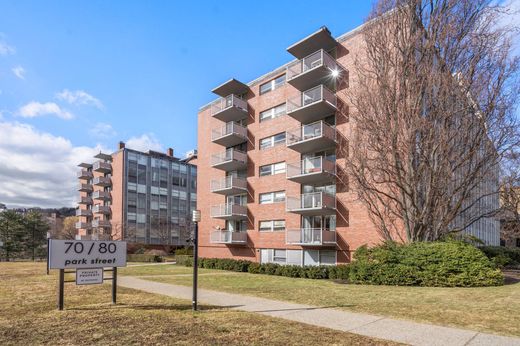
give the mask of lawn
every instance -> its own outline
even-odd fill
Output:
[[[53,344],[71,345],[88,344],[119,345],[133,344],[230,345],[253,345],[258,344],[281,345],[306,343],[320,345],[394,345],[393,343],[259,315],[244,312],[232,311],[216,307],[202,306],[203,312],[193,313],[189,302],[122,288],[118,289],[118,305],[110,305],[110,285],[77,286],[66,283],[65,298],[65,311],[56,311],[56,297],[57,275],[45,276],[45,263],[0,263],[0,345],[28,345]],[[176,267],[176,272],[184,272],[187,268]],[[127,270],[139,272],[142,266]],[[167,272],[171,266],[161,266]],[[157,267],[145,267],[152,271]]]
[[[212,270],[200,270],[199,285],[203,288],[320,306],[332,306],[351,311],[362,312],[418,321],[514,336],[520,336],[520,283],[511,284],[500,287],[470,288],[441,288],[353,285],[338,283],[328,280],[293,279],[293,278]],[[187,269],[191,273],[191,268],[170,265],[153,267],[126,268],[121,272],[125,275],[148,276],[149,280],[184,285],[191,285],[191,277],[185,273]]]

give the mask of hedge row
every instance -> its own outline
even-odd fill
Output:
[[[319,279],[337,279],[359,284],[418,286],[460,287],[496,286],[503,284],[504,277],[498,268],[480,250],[469,244],[458,241],[448,242],[421,242],[402,245],[390,242],[374,248],[360,247],[355,254],[355,260],[348,265],[326,266],[306,266],[282,265],[269,263],[263,264],[243,260],[208,258],[199,258],[199,268],[216,269],[300,278]],[[193,266],[193,258],[189,256],[177,256],[176,260],[179,265]]]
[[[362,284],[444,287],[470,287],[503,285],[504,277],[498,268],[477,248],[469,244],[458,241],[451,241],[447,242],[418,242],[404,245],[390,242],[374,248],[360,247],[355,253],[355,259],[350,266],[349,281],[353,283]]]
[[[163,262],[163,257],[159,256],[160,255],[144,254],[128,254],[127,257],[127,261],[130,262]]]
[[[328,266],[308,266],[282,265],[271,263],[262,264],[245,260],[240,260],[217,258],[199,258],[198,267],[208,269],[226,270],[238,272],[247,272],[255,274],[261,274],[283,276],[297,278],[322,279],[337,279],[346,280],[348,277],[348,265]],[[177,264],[188,266],[193,266],[193,257],[189,256],[177,256],[176,259]]]
[[[520,249],[497,246],[484,246],[480,248],[488,258],[492,261],[499,267],[516,266],[520,266]]]

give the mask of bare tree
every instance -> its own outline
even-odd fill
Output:
[[[500,195],[501,209],[498,215],[501,223],[501,238],[505,241],[506,246],[513,245],[514,247],[516,239],[520,239],[520,156],[520,152],[511,152],[506,156],[507,160],[502,169]]]
[[[60,239],[73,240],[75,239],[77,234],[76,223],[78,222],[79,218],[75,216],[69,216],[64,219],[62,225],[61,229],[58,232],[57,237]]]
[[[505,153],[518,146],[517,122],[514,111],[519,88],[518,77],[518,58],[511,56],[512,27],[500,26],[501,8],[493,5],[492,0],[379,0],[362,32],[364,45],[356,57],[346,95],[352,106],[350,117],[352,132],[349,142],[347,166],[350,181],[359,198],[367,207],[371,218],[384,239],[407,241],[435,240],[467,228],[476,222],[497,212],[498,200],[498,171]]]

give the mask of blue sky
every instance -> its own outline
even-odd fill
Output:
[[[372,1],[329,1],[326,6],[314,1],[49,1],[0,0],[0,161],[0,202],[13,206],[73,206],[77,197],[75,172],[77,163],[89,159],[99,150],[114,150],[118,141],[123,139],[130,146],[140,150],[174,148],[178,157],[196,147],[196,115],[199,107],[215,98],[210,90],[232,77],[247,82],[291,60],[285,48],[326,24],[335,37],[360,25],[369,12]]]

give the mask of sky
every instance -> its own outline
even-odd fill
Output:
[[[196,118],[199,107],[215,99],[210,90],[231,78],[248,82],[292,60],[287,47],[325,25],[336,37],[359,26],[368,15],[372,4],[371,0],[329,1],[325,4],[308,0],[212,1],[78,0],[74,1],[0,0],[0,202],[12,207],[49,207],[74,206],[78,197],[76,173],[80,162],[91,162],[98,151],[114,152],[120,139],[129,147],[144,151],[174,149],[176,156],[183,157],[186,152],[196,148]],[[520,12],[520,0],[511,0]]]
[[[246,83],[292,60],[285,48],[326,24],[335,37],[362,24],[371,7],[371,1],[329,1],[326,7],[315,1],[136,1],[132,0],[106,1],[49,1],[0,0],[0,202],[10,207],[51,207],[74,206],[78,196],[76,173],[79,162],[93,161],[92,156],[101,150],[111,152],[115,150],[119,141],[125,141],[128,147],[144,151],[174,148],[175,155],[183,157],[187,151],[196,148],[196,120],[198,108],[216,98],[210,90],[233,77]]]

